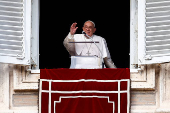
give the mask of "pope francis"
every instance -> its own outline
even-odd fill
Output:
[[[94,34],[96,30],[95,25],[96,24],[92,21],[89,20],[84,23],[83,30],[84,34],[75,34],[75,33],[78,28],[77,26],[76,28],[77,23],[73,23],[70,28],[70,31],[68,35],[64,40],[64,45],[71,56],[71,67],[69,68],[78,68],[85,69],[83,68],[93,69],[97,69],[102,68],[102,65],[104,62],[105,66],[103,67],[112,68],[116,68],[116,67],[112,61],[111,58],[105,39],[99,36],[95,35]]]

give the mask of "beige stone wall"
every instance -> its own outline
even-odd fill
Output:
[[[131,75],[131,91],[130,95],[131,99],[130,98],[131,108],[131,113],[163,113],[168,112],[170,113],[170,109],[169,105],[170,101],[170,63],[165,63],[163,64],[158,64],[146,65],[141,67],[141,71],[137,72],[132,72]],[[28,67],[13,65],[4,64],[0,64],[0,113],[38,113],[38,81],[40,74],[27,72]]]
[[[38,106],[38,92],[18,92],[12,95],[12,103],[13,107],[19,107],[34,106]]]
[[[157,64],[147,65],[143,66],[141,72],[135,73],[131,73],[131,113],[170,113],[170,90],[170,63],[165,63],[163,64]]]
[[[40,74],[34,74],[27,71],[28,67],[20,66],[16,65],[0,64],[0,105],[0,113],[38,113],[38,81]]]
[[[156,104],[156,95],[154,91],[131,91],[131,106],[155,106]]]

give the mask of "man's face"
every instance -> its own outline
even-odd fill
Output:
[[[88,21],[84,24],[83,30],[87,35],[92,36],[93,34],[96,30],[96,29],[93,24],[92,22]]]

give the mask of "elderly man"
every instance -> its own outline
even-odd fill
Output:
[[[84,60],[83,61],[81,60],[82,66],[83,64],[82,68],[84,65],[86,66],[91,63],[93,63],[93,61],[88,60],[90,57],[91,56],[98,58],[100,62],[98,63],[94,61],[95,63],[99,65],[98,68],[102,68],[102,62],[104,61],[105,66],[108,68],[116,68],[116,67],[112,61],[110,55],[105,39],[99,36],[95,35],[94,34],[96,30],[94,22],[93,22],[89,20],[84,23],[83,30],[86,33],[84,34],[75,34],[75,33],[78,28],[77,26],[76,28],[77,23],[73,23],[70,28],[70,31],[68,35],[65,39],[64,41],[64,45],[71,56],[86,56]],[[85,42],[85,43],[69,43],[70,42]],[[93,42],[99,42],[97,43],[92,43]],[[87,43],[86,43],[87,42],[89,42],[91,43]],[[77,60],[76,62],[78,62]],[[80,67],[81,69],[81,66]]]

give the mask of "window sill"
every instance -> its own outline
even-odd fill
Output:
[[[40,74],[40,69],[38,70],[31,70],[31,73],[34,74]]]
[[[130,72],[133,73],[137,73],[142,69],[130,69]],[[36,74],[36,73],[39,74],[40,73],[40,69],[38,70],[31,70],[31,73]]]
[[[139,68],[137,69],[130,69],[130,73],[137,73],[141,71],[143,69]]]
[[[130,73],[137,73],[138,71],[138,69],[130,69]]]

